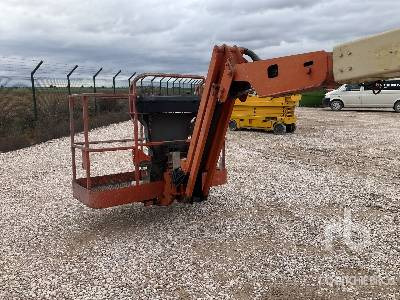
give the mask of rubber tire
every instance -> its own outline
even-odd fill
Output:
[[[334,100],[330,102],[330,107],[332,111],[340,111],[344,106],[342,101],[338,100]]]
[[[400,113],[400,100],[399,100],[395,102],[393,109],[394,109],[396,113]]]
[[[297,129],[296,124],[290,124],[286,125],[286,132],[289,133],[294,133],[296,130]]]
[[[229,127],[230,131],[234,131],[238,130],[237,124],[236,121],[232,120],[229,122]]]
[[[286,133],[286,127],[285,125],[281,123],[276,123],[278,124],[275,124],[273,129],[273,133],[277,135],[282,135]]]

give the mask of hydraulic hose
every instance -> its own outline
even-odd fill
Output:
[[[259,56],[253,51],[247,48],[242,48],[243,50],[243,54],[244,54],[250,57],[253,61],[257,61],[261,60]]]

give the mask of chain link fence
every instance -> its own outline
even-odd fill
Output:
[[[2,63],[0,59],[0,152],[8,151],[24,147],[58,137],[69,135],[69,114],[68,95],[84,93],[110,93],[127,94],[129,90],[129,82],[133,76],[122,72],[115,73],[111,70],[103,69],[93,78],[94,74],[98,72],[97,68],[90,67],[82,68],[77,67],[71,72],[66,65],[56,65],[48,66],[44,63],[37,64],[33,62],[30,64],[25,61],[12,61],[7,64]],[[111,102],[107,101],[95,100],[90,106],[91,122],[92,128],[116,122],[129,120],[127,101],[121,100]],[[75,111],[78,127],[81,112]],[[57,75],[62,73],[70,75],[63,77]]]
[[[42,61],[22,62],[14,61],[14,66],[2,64],[0,59],[0,152],[13,150],[70,134],[69,133],[69,114],[68,95],[86,93],[102,93],[128,94],[130,83],[136,73],[129,73],[102,68],[71,66],[58,64],[50,65]],[[98,99],[91,97],[89,108],[91,128],[102,126],[131,119],[128,113],[128,102],[124,99],[112,101]],[[137,83],[140,93],[159,95],[188,94],[194,94],[199,83],[188,79],[175,81],[170,78],[155,78],[150,77]],[[74,113],[76,124],[76,130],[80,130],[82,113],[80,105],[76,105]],[[64,74],[63,78],[57,74]],[[21,76],[20,73],[26,74]]]

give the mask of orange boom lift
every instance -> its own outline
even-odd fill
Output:
[[[260,97],[270,97],[296,93],[324,86],[331,86],[344,81],[357,82],[374,81],[399,75],[400,65],[392,63],[398,50],[395,41],[400,45],[400,31],[394,31],[366,39],[353,42],[336,47],[333,52],[320,51],[277,58],[262,60],[251,50],[235,46],[214,46],[206,80],[200,76],[173,74],[145,73],[136,77],[131,85],[129,95],[82,94],[69,96],[71,116],[71,140],[74,196],[89,207],[102,208],[142,201],[145,205],[170,205],[175,200],[183,202],[201,201],[207,198],[211,187],[226,183],[227,177],[224,146],[226,133],[235,99],[245,100],[249,92],[254,90]],[[105,100],[126,99],[129,103],[129,110],[133,123],[133,138],[126,140],[98,141],[89,141],[89,123],[88,102],[91,97]],[[93,152],[131,151],[133,159],[132,172],[93,177],[91,173],[90,157]],[[177,82],[192,82],[191,91],[183,95],[170,95],[162,93],[161,84],[167,78]],[[82,102],[84,129],[83,134],[84,140],[80,142],[75,141],[73,110],[77,101]],[[145,91],[137,86],[146,78],[161,78],[159,92]],[[76,149],[82,150],[82,161],[86,176],[77,179],[76,164]],[[125,142],[127,146],[99,147],[100,144],[112,144]],[[376,81],[375,89],[379,89],[381,83]],[[369,55],[376,50],[380,55]],[[248,61],[245,56],[250,57],[252,61]]]

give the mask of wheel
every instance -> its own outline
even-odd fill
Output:
[[[396,113],[400,113],[400,100],[398,100],[394,105],[393,109],[394,109]]]
[[[229,129],[232,131],[236,131],[238,129],[236,121],[232,120],[229,122]]]
[[[343,108],[343,104],[342,101],[338,100],[333,100],[332,102],[331,100],[330,106],[331,110],[336,111],[338,111],[342,109]]]
[[[286,132],[289,133],[294,133],[296,129],[296,125],[294,124],[290,124],[286,125]]]
[[[275,134],[282,135],[280,134],[285,134],[286,132],[286,127],[285,125],[281,123],[278,123],[274,125],[273,132]]]

